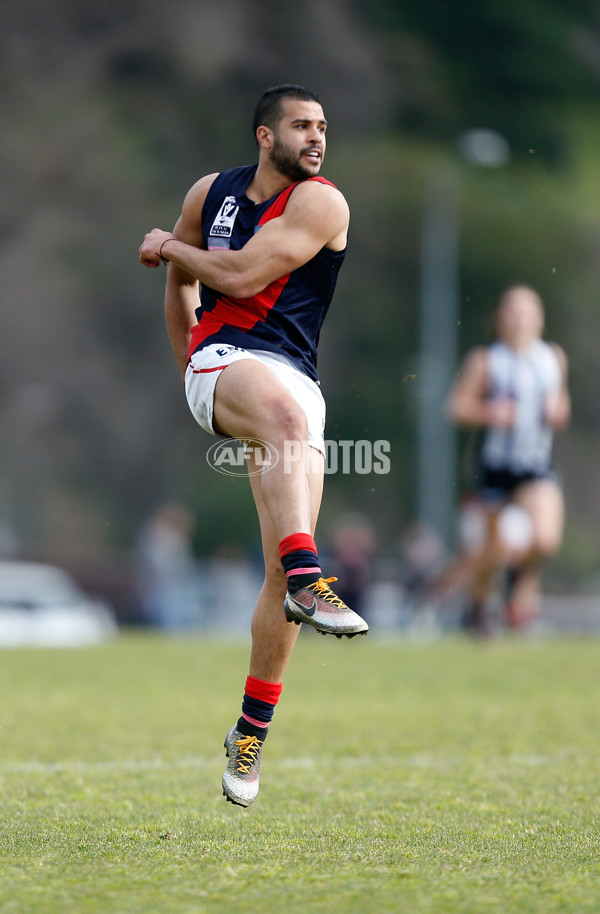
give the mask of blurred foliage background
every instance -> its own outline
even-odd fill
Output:
[[[164,272],[145,271],[137,262],[137,247],[150,227],[172,228],[187,188],[202,174],[256,160],[250,116],[263,89],[279,82],[301,82],[320,95],[331,127],[324,174],[341,187],[352,211],[350,248],[322,339],[319,368],[329,410],[328,439],[389,439],[393,471],[388,475],[328,475],[321,525],[323,538],[338,512],[356,508],[373,518],[382,550],[393,551],[405,526],[416,518],[416,429],[427,388],[419,374],[420,241],[425,186],[439,168],[450,170],[458,190],[459,266],[458,355],[474,344],[490,340],[490,314],[501,288],[517,280],[539,289],[547,307],[547,336],[562,343],[570,359],[574,414],[571,427],[557,442],[557,458],[565,479],[568,519],[564,549],[553,565],[556,579],[570,587],[593,588],[598,565],[600,535],[598,362],[600,253],[600,2],[579,0],[436,0],[306,0],[301,4],[277,0],[123,0],[117,5],[81,0],[4,0],[1,34],[0,256],[2,311],[0,342],[0,522],[22,555],[55,559],[81,569],[124,569],[141,525],[166,500],[184,500],[197,518],[196,549],[200,555],[220,547],[256,548],[257,529],[247,483],[215,474],[204,459],[212,439],[196,426],[187,408],[164,329],[162,307]],[[484,168],[461,155],[459,138],[474,128],[494,129],[508,144],[511,157],[496,168]]]

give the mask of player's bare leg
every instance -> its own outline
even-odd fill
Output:
[[[508,624],[512,627],[518,627],[529,624],[539,617],[541,606],[541,566],[546,560],[557,552],[561,544],[564,524],[564,502],[561,488],[552,480],[536,480],[519,487],[514,496],[513,501],[525,510],[531,520],[533,530],[531,547],[516,566],[511,594],[506,607]]]
[[[474,550],[470,557],[469,570],[471,602],[467,609],[463,620],[465,628],[481,635],[489,635],[491,630],[487,606],[496,572],[504,560],[505,556],[505,550],[498,537],[497,530],[497,521],[499,508],[487,508],[484,519],[483,539],[479,548]]]

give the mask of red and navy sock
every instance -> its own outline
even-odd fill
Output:
[[[298,533],[287,536],[280,541],[279,548],[281,561],[288,580],[288,591],[293,594],[303,587],[316,582],[322,574],[316,545],[312,536],[305,533]]]
[[[254,736],[263,741],[266,737],[269,725],[273,716],[275,707],[279,700],[282,690],[282,683],[273,683],[258,679],[249,675],[246,682],[242,706],[242,715],[238,721],[237,726],[238,731],[247,736]]]

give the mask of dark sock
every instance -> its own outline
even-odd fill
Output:
[[[316,582],[322,575],[318,554],[314,540],[309,534],[300,533],[288,536],[281,540],[279,545],[281,562],[288,580],[288,591],[293,594],[304,587]]]
[[[267,737],[268,726],[271,721],[282,690],[282,683],[273,683],[255,678],[249,675],[246,682],[242,705],[242,715],[236,724],[238,731],[247,736],[254,736],[263,741]]]
[[[473,600],[466,608],[462,618],[463,627],[469,629],[479,629],[484,623],[486,617],[485,614],[485,608],[483,602]]]
[[[297,574],[288,576],[287,581],[288,590],[290,594],[294,595],[297,591],[314,583],[321,577],[321,572]]]
[[[268,727],[263,728],[253,725],[242,716],[239,719],[236,725],[236,729],[245,736],[254,736],[258,739],[264,742],[268,733]]]
[[[523,569],[517,566],[512,566],[506,570],[504,582],[504,598],[507,603],[511,599],[513,590],[518,580],[522,573]]]

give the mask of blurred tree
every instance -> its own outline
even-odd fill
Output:
[[[548,105],[596,99],[599,86],[600,7],[592,0],[575,0],[567,5],[560,0],[533,0],[525,4],[518,0],[465,0],[459,4],[436,2],[374,0],[369,6],[369,24],[386,36],[389,58],[394,60],[398,88],[397,123],[403,130],[450,138],[462,130],[480,124],[493,126],[508,138],[516,156],[525,156],[532,147],[551,162],[564,155],[568,130],[559,118],[548,117]]]

